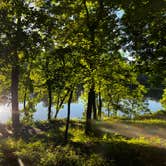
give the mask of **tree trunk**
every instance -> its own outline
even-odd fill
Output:
[[[11,80],[11,92],[12,100],[11,98],[12,106],[12,125],[15,133],[16,131],[17,133],[18,128],[19,130],[20,124],[19,114],[18,101],[18,93],[19,77],[19,68],[18,64],[14,64],[12,65]]]
[[[99,99],[98,97],[99,100],[98,111],[98,117],[101,119],[102,105],[101,92],[99,92],[98,95]]]
[[[91,132],[91,120],[92,110],[93,100],[93,96],[94,88],[92,87],[89,92],[88,95],[88,102],[86,116],[86,123],[85,130],[85,134],[89,135]]]
[[[108,103],[107,109],[108,113],[108,118],[110,115],[110,110],[109,105]]]
[[[56,119],[60,109],[64,102],[70,91],[69,89],[66,94],[65,94],[63,98],[60,102],[59,107],[58,105],[58,109],[56,109],[56,112],[54,118]],[[59,103],[59,102],[58,101],[58,103]]]
[[[57,108],[55,114],[54,118],[56,119],[59,112],[59,108],[57,111]]]
[[[93,114],[93,119],[96,120],[97,120],[97,115],[96,102],[96,97],[94,89],[93,90],[92,100]]]
[[[72,99],[73,91],[73,89],[70,93],[70,95],[68,101],[68,110],[67,115],[66,128],[64,138],[65,142],[69,141],[68,140],[68,133],[70,118],[70,107]]]
[[[114,117],[117,117],[117,113],[118,111],[117,106],[114,110]]]
[[[24,95],[23,108],[25,116],[28,117],[28,112],[26,108],[26,97],[27,95],[25,91]]]
[[[51,84],[49,80],[47,84],[49,85],[47,85],[48,87],[47,86],[48,90],[48,119],[50,122],[51,118],[51,114],[52,100],[52,93]]]

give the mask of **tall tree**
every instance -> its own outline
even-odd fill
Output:
[[[21,69],[24,65],[24,63],[27,57],[31,55],[32,55],[33,50],[35,53],[40,44],[40,36],[38,33],[37,29],[37,25],[39,25],[36,20],[40,16],[35,8],[30,8],[29,4],[25,1],[21,0],[15,0],[17,1],[10,0],[12,1],[3,1],[0,12],[0,22],[2,26],[1,25],[0,32],[1,30],[0,46],[1,58],[6,61],[3,62],[6,64],[10,64],[11,66],[11,85],[12,107],[12,121],[13,127],[16,131],[19,126],[20,121],[19,120],[18,98],[18,94],[19,78],[21,73]]]
[[[155,86],[157,86],[162,83],[163,78],[165,78],[165,69],[166,61],[165,54],[166,50],[165,39],[166,34],[164,29],[166,28],[166,17],[165,13],[166,5],[165,1],[161,0],[158,1],[152,0],[131,1],[122,1],[118,1],[119,5],[123,11],[122,23],[124,28],[124,32],[126,32],[126,40],[129,42],[127,48],[136,59],[137,60],[138,70],[142,69],[142,73],[146,74]]]

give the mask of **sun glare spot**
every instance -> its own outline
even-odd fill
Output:
[[[10,120],[11,117],[10,106],[6,105],[0,105],[0,123],[5,123],[9,120]]]

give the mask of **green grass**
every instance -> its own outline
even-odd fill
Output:
[[[90,136],[86,136],[84,133],[84,122],[74,121],[71,122],[69,132],[69,141],[66,145],[63,141],[65,121],[61,120],[55,121],[50,124],[46,122],[37,122],[33,127],[27,126],[23,127],[25,128],[20,137],[16,139],[12,137],[0,139],[0,165],[8,165],[17,161],[19,157],[25,165],[38,166],[66,166],[107,166],[148,166],[164,165],[166,153],[166,145],[160,146],[161,139],[156,137],[147,138],[142,136],[138,137],[130,137],[123,136],[119,133],[114,133],[104,132],[99,129],[101,128],[96,128],[95,132]],[[116,120],[111,122],[107,120],[107,121],[102,122],[107,124],[107,126],[120,123],[121,124],[140,125],[152,124],[156,126],[164,123],[163,121],[153,120],[144,120],[130,121]],[[101,127],[102,120],[96,122],[97,127]],[[28,131],[30,131],[28,135]]]
[[[155,112],[154,112],[150,114],[146,114],[138,116],[137,119],[161,119],[166,120],[166,110],[160,110]]]
[[[141,120],[132,120],[128,121],[129,123],[138,124],[149,125],[153,125],[166,126],[166,120],[158,119],[145,119]]]

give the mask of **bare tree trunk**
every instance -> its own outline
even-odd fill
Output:
[[[94,89],[93,90],[92,100],[93,114],[93,119],[96,120],[97,120],[97,115],[96,102],[96,97]]]
[[[50,122],[51,118],[51,114],[52,100],[52,94],[51,83],[48,79],[48,84],[47,82],[48,86],[47,89],[48,87],[48,119]]]
[[[26,90],[24,94],[23,107],[24,113],[27,118],[28,116],[28,112],[26,108],[26,95],[27,97]]]
[[[68,109],[67,116],[66,127],[64,139],[66,143],[68,140],[68,133],[70,118],[70,107],[72,99],[73,91],[73,89],[70,93],[70,95],[68,101]]]
[[[101,92],[99,92],[98,95],[99,99],[98,112],[98,117],[101,119],[102,105]]]
[[[60,108],[55,110],[57,111],[56,112],[54,118],[56,119],[60,109],[64,102],[69,92],[69,89],[61,101],[58,107]]]
[[[57,119],[58,113],[59,113],[59,109],[56,109],[56,110],[54,118]]]
[[[85,134],[89,135],[91,132],[91,119],[92,111],[93,97],[93,88],[91,88],[88,94],[88,102],[87,106],[86,119]]]
[[[109,102],[107,108],[108,114],[108,118],[110,115],[110,113]]]
[[[18,64],[14,64],[12,65],[11,80],[11,90],[12,100],[11,98],[12,106],[12,125],[15,133],[16,131],[17,133],[18,128],[19,130],[20,124],[19,114],[18,101],[18,93],[19,77],[19,68]]]

